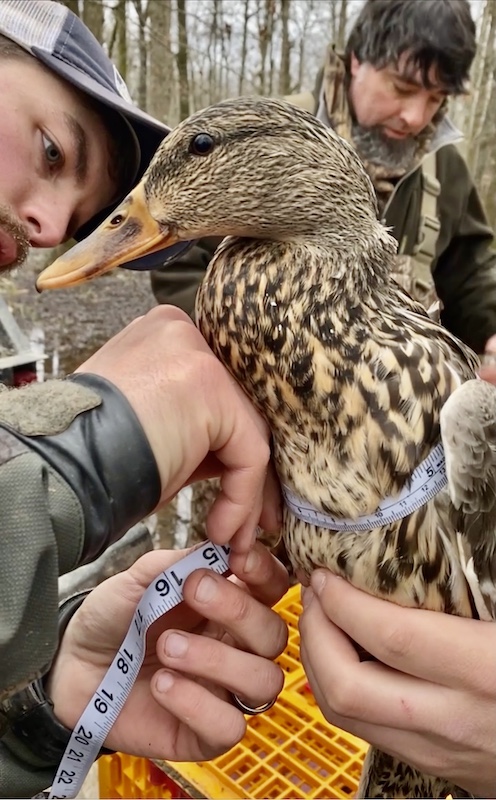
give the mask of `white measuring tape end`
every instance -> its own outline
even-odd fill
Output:
[[[183,600],[182,587],[187,577],[194,571],[201,568],[208,568],[220,575],[229,571],[228,562],[229,548],[207,542],[163,572],[158,575],[145,591],[137,607],[127,634],[102,681],[76,724],[59,766],[48,798],[75,798],[131,691],[143,663],[146,647],[145,640],[147,631],[153,622],[179,604]]]

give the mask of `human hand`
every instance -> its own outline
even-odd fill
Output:
[[[258,523],[268,531],[279,530],[281,522],[279,486],[273,473],[267,470],[270,454],[268,429],[237,384],[213,354],[199,332],[186,314],[173,306],[160,306],[132,323],[88,359],[77,371],[97,374],[109,380],[124,394],[136,413],[151,446],[159,469],[162,488],[161,505],[170,500],[186,483],[206,477],[221,476],[221,491],[207,517],[207,531],[210,539],[219,544],[230,543],[232,549],[246,553],[253,542]]]
[[[303,591],[304,610],[300,620],[302,662],[318,704],[329,722],[364,739],[380,749],[430,774],[447,779],[480,797],[493,797],[496,789],[496,625],[425,610],[407,609],[368,595],[328,572],[317,570],[311,577],[311,589]],[[379,661],[361,661],[353,643],[357,643]]]
[[[208,760],[229,749],[243,737],[246,728],[244,716],[231,702],[232,691],[251,706],[259,706],[273,699],[282,689],[283,671],[272,661],[286,646],[287,630],[281,618],[267,606],[277,602],[289,587],[285,568],[258,542],[248,558],[249,573],[238,569],[246,560],[239,556],[231,556],[231,569],[246,582],[244,586],[205,570],[196,570],[184,583],[184,602],[159,619],[148,631],[146,657],[135,685],[105,743],[108,747],[135,755],[173,760]],[[90,593],[69,623],[47,682],[47,692],[53,701],[55,714],[68,728],[73,728],[107,670],[124,638],[137,605],[149,583],[163,570],[185,555],[185,551],[152,551],[139,559],[131,568],[106,580]]]

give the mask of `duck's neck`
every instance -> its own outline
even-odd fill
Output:
[[[349,301],[359,302],[383,290],[389,282],[392,270],[393,253],[397,245],[391,243],[388,236],[385,241],[381,239],[373,239],[365,243],[351,240],[334,243],[332,247],[321,243],[315,245],[311,243],[305,244],[308,262],[315,265],[316,279],[322,281],[330,292],[329,299],[343,302],[347,305]]]
[[[238,291],[243,292],[243,286],[280,286],[282,293],[289,299],[295,300],[305,295],[322,291],[328,299],[330,308],[337,302],[348,305],[350,300],[354,303],[378,293],[389,283],[396,244],[382,226],[378,226],[376,235],[365,240],[358,238],[320,235],[312,238],[278,241],[268,241],[230,237],[226,238],[215,256],[212,266],[218,276],[220,283],[237,282]]]

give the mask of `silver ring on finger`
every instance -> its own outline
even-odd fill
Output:
[[[272,708],[275,703],[277,699],[277,696],[268,702],[257,707],[253,707],[246,704],[234,693],[230,693],[232,694],[232,700],[235,707],[240,710],[243,714],[252,716],[253,715],[257,715],[265,712]]]

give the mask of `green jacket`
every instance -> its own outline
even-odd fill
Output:
[[[50,785],[58,764],[57,759],[40,758],[40,749],[29,737],[21,738],[15,729],[18,719],[8,715],[8,704],[18,691],[48,670],[58,645],[58,576],[94,559],[133,525],[153,510],[160,496],[160,480],[154,456],[137,417],[125,398],[112,384],[97,376],[80,374],[64,380],[35,384],[19,389],[0,388],[0,521],[1,539],[0,562],[0,797],[29,797]]]
[[[442,188],[438,199],[437,212],[441,227],[436,246],[436,256],[431,267],[437,293],[443,305],[441,318],[444,325],[477,352],[482,354],[487,339],[496,333],[496,253],[492,250],[494,238],[468,167],[457,146],[462,136],[447,119],[440,126],[431,146],[436,153],[436,174]],[[193,316],[196,290],[219,240],[204,239],[176,261],[151,274],[152,288],[158,302],[176,304]],[[398,182],[385,210],[384,221],[401,245],[401,253],[412,256],[419,228],[422,197],[422,170],[420,165]],[[288,99],[298,105],[308,106],[308,95],[299,95]]]

